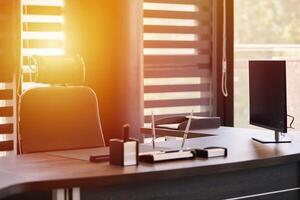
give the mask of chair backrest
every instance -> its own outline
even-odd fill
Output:
[[[105,146],[105,144],[100,121],[97,98],[92,89],[82,86],[53,86],[51,87],[35,88],[27,90],[20,98],[19,111],[19,134],[21,153],[28,153],[49,151],[75,149]]]

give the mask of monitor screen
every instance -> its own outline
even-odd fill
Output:
[[[250,124],[266,128],[277,131],[287,133],[287,121],[286,88],[286,65],[285,61],[264,61],[260,60],[258,61],[249,61],[249,84],[250,106]]]

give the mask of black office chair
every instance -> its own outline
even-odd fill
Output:
[[[36,82],[43,83],[49,83],[53,85],[46,87],[41,87],[29,89],[21,95],[19,105],[19,134],[20,150],[23,154],[27,153],[75,149],[100,147],[105,145],[104,139],[101,126],[97,98],[92,89],[84,86],[70,86],[69,84],[77,83],[84,81],[84,66],[78,58],[62,57],[54,57],[35,57],[34,61],[37,69]],[[65,77],[63,73],[67,74]]]

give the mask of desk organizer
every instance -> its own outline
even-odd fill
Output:
[[[150,163],[166,161],[184,159],[191,159],[195,157],[195,155],[193,151],[191,150],[172,150],[170,151],[151,152],[150,153],[140,154],[139,159],[140,157],[140,161],[145,162],[150,162]]]
[[[124,132],[123,133],[123,140],[121,139],[111,139],[109,144],[110,148],[110,154],[109,158],[111,166],[112,165],[127,166],[134,165],[138,165],[139,146],[139,142],[137,140],[129,138],[129,125],[124,125],[123,128]]]

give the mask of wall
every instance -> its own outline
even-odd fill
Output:
[[[128,122],[131,126],[131,136],[142,138],[140,137],[139,130],[143,122],[142,103],[143,94],[142,87],[143,76],[142,57],[142,0],[135,1],[127,0],[96,0],[76,1],[66,0],[64,13],[65,15],[65,28],[66,52],[70,54],[75,54],[79,53],[84,57],[86,64],[86,84],[94,89],[98,97],[100,109],[101,120],[106,141],[110,138],[122,137],[122,125]]]

